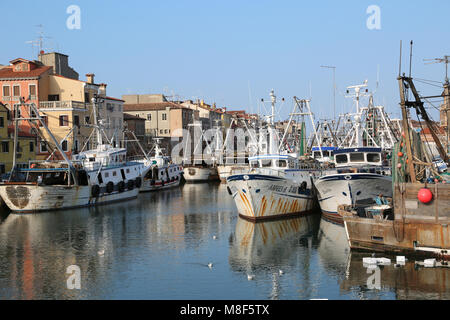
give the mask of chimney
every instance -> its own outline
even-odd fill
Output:
[[[87,74],[86,73],[86,78],[87,78],[86,82],[90,84],[94,84],[94,78],[95,74],[91,73]]]
[[[106,90],[107,84],[103,83],[101,83],[99,89],[99,95],[102,97],[106,97]]]

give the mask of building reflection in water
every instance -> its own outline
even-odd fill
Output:
[[[254,275],[256,279],[263,278],[268,279],[272,282],[271,291],[267,297],[271,299],[278,299],[281,293],[281,286],[279,274],[279,270],[286,272],[291,276],[297,277],[296,270],[300,270],[303,279],[299,282],[308,282],[310,271],[305,265],[308,265],[311,254],[312,239],[318,228],[319,215],[310,215],[303,217],[276,221],[255,223],[239,218],[237,220],[235,232],[230,237],[230,245],[229,264],[234,272],[250,275]],[[304,285],[306,289],[312,286]]]
[[[0,299],[86,299],[116,297],[121,297],[119,283],[126,283],[128,276],[130,281],[136,281],[137,275],[132,270],[137,265],[146,273],[151,272],[144,269],[154,256],[162,260],[188,248],[197,248],[207,243],[201,238],[210,238],[233,223],[234,212],[225,205],[228,200],[226,192],[219,196],[220,190],[207,184],[193,187],[186,185],[182,188],[152,193],[140,194],[137,199],[121,203],[89,208],[23,215],[11,214],[2,216],[4,220],[0,220]],[[67,290],[67,266],[78,265],[82,271],[81,290]],[[154,274],[140,274],[149,277]]]

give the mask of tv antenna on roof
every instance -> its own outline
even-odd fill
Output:
[[[424,59],[424,61],[433,61],[425,64],[432,64],[441,63],[445,63],[446,72],[445,79],[445,83],[447,83],[449,82],[448,73],[448,65],[450,58],[450,56],[447,56],[447,55],[442,58],[428,59]]]
[[[39,28],[38,34],[38,38],[35,40],[27,41],[24,43],[31,44],[33,49],[36,47],[38,47],[38,55],[45,49],[50,49],[48,48],[44,48],[44,39],[51,39],[52,37],[45,36],[44,34],[43,27],[45,27],[41,24],[34,26]]]

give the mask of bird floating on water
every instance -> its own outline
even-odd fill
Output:
[[[284,274],[283,270],[280,269],[279,271],[279,275],[283,275]]]
[[[217,238],[216,234],[215,236],[214,234],[213,239],[216,240]]]
[[[254,275],[247,275],[248,280],[250,281],[254,279]]]
[[[213,266],[213,264],[212,263],[208,263],[208,267],[211,269]]]
[[[98,255],[102,255],[100,256],[104,255],[105,251],[106,250],[100,250],[99,252],[98,250]]]

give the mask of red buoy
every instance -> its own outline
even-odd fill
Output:
[[[419,201],[420,201],[425,204],[429,203],[432,200],[433,196],[432,192],[429,189],[423,188],[421,189],[420,189],[418,193],[418,197]]]

